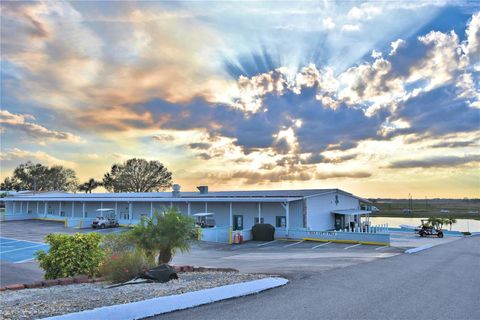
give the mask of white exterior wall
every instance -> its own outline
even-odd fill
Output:
[[[299,201],[294,201],[289,203],[290,208],[289,209],[289,220],[290,228],[302,228],[304,227],[303,222],[303,201],[301,200]],[[285,216],[285,210],[284,212],[283,216],[284,214]]]
[[[208,203],[208,212],[213,213],[214,213],[213,218],[215,221],[217,227],[224,227],[229,226],[230,222],[229,217],[229,202],[225,203],[226,202],[222,202],[220,203]]]
[[[243,217],[243,222],[244,224],[243,229],[250,229],[254,224],[255,220],[254,219],[259,216],[258,215],[258,210],[257,203],[251,203],[243,202],[237,203],[233,202],[233,211],[232,215],[242,215]]]
[[[261,203],[261,215],[264,219],[264,223],[269,224],[270,224],[275,227],[276,225],[276,216],[285,216],[286,212],[282,205],[279,203]]]
[[[331,213],[332,210],[358,209],[360,204],[357,198],[340,193],[330,193],[332,194],[321,195],[314,197],[307,198],[306,205],[307,203],[307,227],[313,230],[317,230],[321,231],[334,229],[334,214]],[[337,205],[335,196],[338,195],[338,203]]]

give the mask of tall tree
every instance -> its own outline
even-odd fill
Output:
[[[12,177],[7,177],[0,186],[0,189],[5,190],[14,190],[55,191],[76,191],[77,183],[76,173],[71,169],[65,168],[62,166],[54,166],[50,167],[37,163],[35,164],[29,161],[28,162],[21,164],[15,168]]]
[[[115,192],[148,192],[164,190],[172,185],[172,174],[163,164],[158,161],[149,161],[142,159],[133,158],[128,160],[121,164],[114,164],[109,172],[104,175],[103,181],[103,185],[108,191]]]
[[[82,184],[79,185],[78,188],[79,191],[83,191],[86,193],[92,193],[92,191],[102,185],[102,182],[96,181],[93,177],[86,182]]]

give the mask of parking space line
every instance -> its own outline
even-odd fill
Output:
[[[325,246],[332,243],[333,242],[325,242],[327,243],[323,243],[319,245],[317,245],[311,248],[311,249],[315,249],[319,247]]]
[[[359,243],[357,244],[343,248],[346,249],[344,250],[356,247],[362,245]]]
[[[45,244],[42,244],[38,245],[26,247],[19,248],[5,251],[1,251],[2,256],[3,254],[17,251],[28,249],[44,246],[48,246]]]
[[[290,247],[301,243],[305,241],[303,239],[302,241],[294,242],[296,243],[289,244],[283,247]]]
[[[389,246],[383,246],[381,247],[375,248],[375,250],[382,250],[386,248],[389,248]]]
[[[277,240],[272,240],[274,241],[265,242],[267,243],[258,244],[257,247],[259,247],[263,246],[277,242],[279,241]]]
[[[36,243],[41,244],[42,242],[28,240],[18,239],[12,238],[1,236],[0,239],[5,239],[17,242],[25,242]]]
[[[26,262],[35,260],[35,258],[30,258],[28,259],[27,259],[19,261],[15,261],[14,264],[17,264]]]

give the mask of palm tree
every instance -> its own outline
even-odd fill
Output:
[[[444,219],[445,220],[445,224],[448,224],[450,227],[450,231],[452,231],[452,225],[456,223],[457,221],[456,219],[452,217],[449,217]]]
[[[78,186],[78,190],[80,191],[84,191],[86,193],[92,193],[93,190],[100,186],[102,186],[102,183],[98,181],[96,181],[93,177],[86,182]]]
[[[445,222],[446,221],[442,218],[441,218],[432,217],[428,218],[428,223],[433,227],[436,229],[442,229],[443,225]]]
[[[163,213],[155,212],[151,218],[143,217],[140,223],[133,228],[130,232],[131,238],[139,248],[143,249],[147,255],[151,258],[155,257],[158,252],[158,260],[158,264],[169,263],[178,249],[181,252],[187,252],[190,248],[190,240],[194,238],[195,230],[194,222],[192,218],[184,216],[179,212],[177,208],[173,207],[166,209]]]

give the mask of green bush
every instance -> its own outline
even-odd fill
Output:
[[[116,254],[112,254],[106,257],[100,269],[100,273],[109,281],[115,283],[120,283],[128,281],[137,277],[144,272],[155,265],[146,256],[142,250],[133,250]]]
[[[97,233],[93,233],[83,234],[77,233],[73,235],[59,234],[48,234],[45,239],[50,246],[48,253],[42,250],[36,252],[36,258],[39,262],[40,266],[45,272],[44,278],[48,279],[53,279],[78,275],[83,274],[93,276],[97,274],[100,266],[104,258],[104,252],[101,247],[102,236]]]

